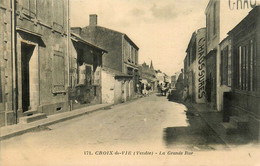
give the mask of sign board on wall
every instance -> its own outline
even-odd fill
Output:
[[[206,83],[206,63],[205,59],[206,51],[206,43],[205,39],[206,33],[206,29],[204,28],[197,30],[196,43],[197,47],[196,50],[196,54],[195,77],[195,88],[196,102],[199,103],[205,103],[206,93],[205,89]]]
[[[259,6],[260,4],[260,0],[220,0],[220,40],[218,41],[221,41],[226,37],[228,32],[234,28],[240,21],[242,21],[255,6]]]

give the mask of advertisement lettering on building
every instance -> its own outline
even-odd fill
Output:
[[[260,4],[260,0],[220,0],[219,17],[220,17],[219,21],[220,21],[219,27],[220,25],[220,36],[219,41],[221,41],[226,37],[228,32],[236,26],[242,19],[246,17],[251,10],[256,6],[259,6]]]
[[[197,47],[196,55],[196,66],[194,67],[198,68],[194,71],[196,71],[196,86],[196,102],[199,103],[204,103],[205,101],[206,94],[205,90],[206,82],[206,66],[205,62],[206,48],[205,36],[206,32],[205,28],[203,28],[198,30],[197,35],[196,43]]]

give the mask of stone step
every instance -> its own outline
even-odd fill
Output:
[[[224,130],[225,133],[228,134],[234,134],[238,132],[238,131],[236,126],[232,124],[227,122],[224,122],[220,124],[223,126]]]
[[[42,119],[47,118],[46,114],[40,113],[38,113],[30,116],[26,116],[19,118],[19,123],[24,124],[32,122],[38,120]]]
[[[23,116],[30,116],[38,113],[38,111],[36,110],[28,110],[30,111],[23,112]]]
[[[246,132],[248,129],[248,117],[246,116],[231,116],[230,119],[230,123],[236,127],[239,131],[240,132]]]

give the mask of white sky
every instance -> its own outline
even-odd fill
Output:
[[[89,25],[89,14],[98,14],[98,25],[111,29],[125,33],[137,44],[140,49],[139,52],[139,64],[141,64],[145,61],[148,65],[152,59],[155,70],[159,69],[169,75],[172,75],[179,71],[183,66],[183,61],[188,43],[192,34],[195,30],[205,26],[205,21],[206,23],[204,12],[208,2],[208,0],[71,0],[71,26],[76,26],[83,27]]]

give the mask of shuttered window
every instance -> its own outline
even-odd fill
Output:
[[[236,82],[236,88],[241,90],[248,91],[256,91],[256,64],[256,58],[255,41],[253,40],[249,40],[251,41],[245,42],[247,43],[237,48],[238,56],[235,56],[236,59],[234,59],[236,71],[234,74]],[[238,76],[238,78],[235,77]]]
[[[53,62],[52,79],[53,89],[53,93],[65,92],[65,62],[63,53],[61,52],[54,51],[53,58]]]
[[[24,14],[31,17],[36,18],[36,0],[22,0],[19,2],[22,6],[22,10],[23,14]]]

